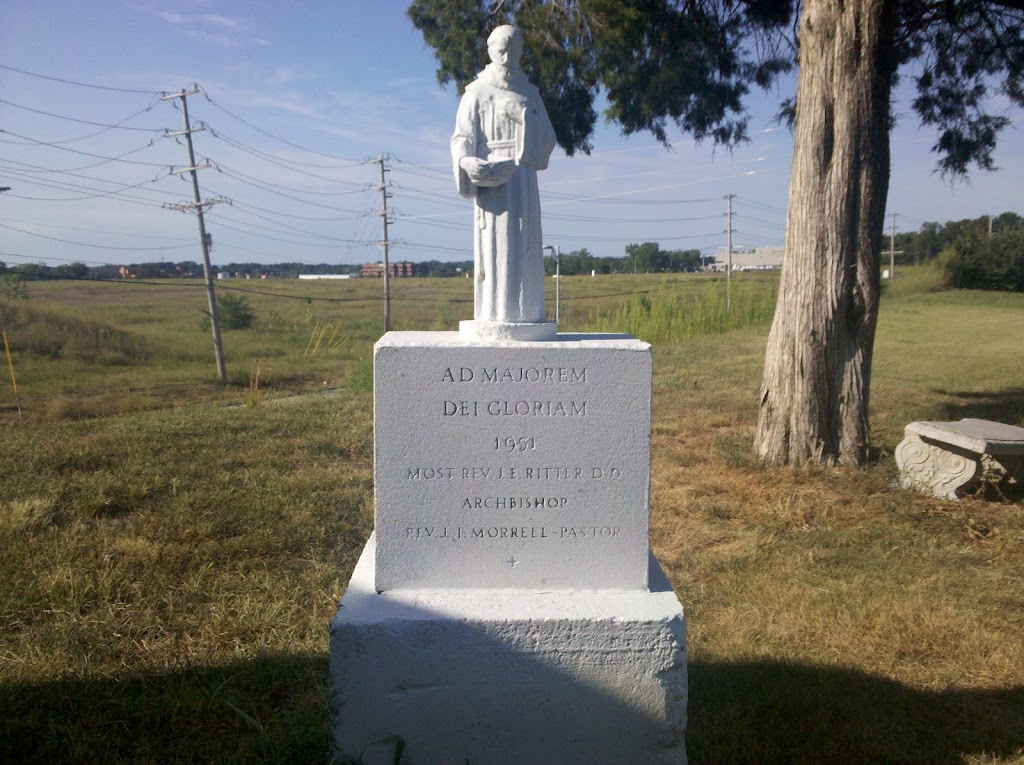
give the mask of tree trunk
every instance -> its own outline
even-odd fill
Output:
[[[880,287],[879,268],[890,163],[889,154],[890,95],[895,67],[894,51],[895,0],[805,0],[800,23],[800,50],[794,151],[788,209],[785,252],[777,305],[767,348],[755,449],[762,460],[772,464],[860,465],[867,458],[869,384]]]

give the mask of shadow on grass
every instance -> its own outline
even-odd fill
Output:
[[[272,655],[221,666],[188,668],[165,673],[64,680],[37,684],[0,684],[0,763],[161,762],[250,762],[327,763],[330,758],[327,705],[327,655],[307,656]]]
[[[690,663],[690,726],[686,737],[690,763],[927,763],[960,765],[966,756],[989,754],[1007,758],[1024,753],[1024,686],[997,690],[955,689],[925,692],[894,681],[853,670],[769,662],[733,663]]]
[[[941,404],[942,415],[950,420],[956,420],[964,418],[977,418],[1013,424],[1019,424],[1024,418],[1024,387],[1012,387],[997,391],[959,391],[935,390],[934,392],[948,399]]]
[[[0,762],[329,762],[326,656],[273,656],[218,667],[185,669],[162,674],[0,685]],[[691,763],[862,763],[866,762],[961,763],[966,755],[1019,756],[1024,745],[1024,687],[996,690],[952,689],[933,693],[853,670],[768,662],[734,663],[695,662],[689,665],[690,698],[687,746]]]

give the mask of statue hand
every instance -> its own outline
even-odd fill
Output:
[[[477,157],[467,156],[459,159],[459,166],[468,176],[471,181],[478,186],[489,187],[501,186],[509,181],[515,172],[516,162],[510,159],[491,161],[481,159]]]

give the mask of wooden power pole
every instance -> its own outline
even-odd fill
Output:
[[[383,253],[383,272],[385,299],[385,333],[391,330],[391,310],[389,249],[391,244],[401,244],[401,242],[389,240],[388,200],[393,196],[387,190],[386,173],[391,170],[386,164],[390,157],[386,154],[381,154],[377,159],[369,161],[380,164],[380,177],[381,181],[380,188],[382,196],[382,209],[380,214],[382,219],[382,240],[374,244],[381,246]]]
[[[193,203],[165,204],[164,207],[181,211],[194,210],[197,216],[203,260],[203,266],[214,345],[217,370],[220,381],[225,384],[228,382],[224,358],[209,251],[209,240],[207,236],[204,217],[205,208],[218,203],[231,201],[222,197],[203,201],[201,197],[196,170],[211,166],[207,163],[199,167],[196,163],[191,133],[207,129],[201,123],[199,127],[192,127],[188,116],[187,96],[199,93],[198,89],[194,85],[192,89],[183,89],[177,93],[163,96],[161,100],[181,99],[184,129],[180,131],[165,131],[165,137],[185,136],[189,163],[188,167],[177,170],[172,168],[171,173],[176,174],[190,173],[193,190]]]
[[[732,222],[732,200],[737,195],[730,193],[726,195],[727,203],[727,227],[726,231],[727,235],[727,313],[731,313],[731,276],[733,268],[732,263],[732,251],[733,253],[732,238],[733,229]]]

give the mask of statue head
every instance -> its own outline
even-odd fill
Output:
[[[489,36],[487,42],[489,56],[494,64],[510,71],[518,71],[524,43],[522,35],[517,28],[509,25],[500,25]]]

